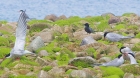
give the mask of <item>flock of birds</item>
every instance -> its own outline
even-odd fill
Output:
[[[27,23],[27,19],[30,19],[25,12],[26,11],[20,10],[20,14],[18,22],[18,25],[16,29],[16,39],[15,44],[14,46],[10,52],[10,53],[5,56],[7,58],[12,58],[14,59],[19,58],[24,55],[27,54],[35,54],[27,50],[24,50],[25,42],[26,34],[27,26],[26,21]],[[100,64],[102,66],[119,66],[123,64],[124,62],[124,60],[129,59],[131,64],[137,64],[136,60],[135,59],[135,55],[134,53],[130,48],[126,47],[121,47],[120,49],[120,53],[121,53],[118,57],[111,61],[106,63]],[[114,42],[119,41],[123,39],[130,38],[134,38],[131,36],[123,36],[119,34],[109,32],[105,32],[104,34],[104,38],[108,39],[110,41]],[[85,27],[85,31],[90,34],[91,33],[96,32],[91,29],[93,28],[90,28],[88,23],[86,23],[84,25]]]
[[[135,53],[128,47],[121,47],[120,49],[120,53],[122,54],[118,55],[118,57],[113,60],[112,60],[109,62],[101,64],[94,64],[93,66],[97,65],[100,66],[119,66],[123,64],[125,60],[130,60],[130,63],[133,64],[137,64],[137,62],[135,58]],[[124,36],[116,33],[110,32],[104,32],[104,36],[103,34],[104,38],[105,39],[106,39],[112,42],[117,42],[124,39],[134,38],[134,36]],[[84,24],[85,28],[84,28],[87,33],[89,33],[89,34],[94,32],[92,28],[91,29],[88,23],[86,23]]]

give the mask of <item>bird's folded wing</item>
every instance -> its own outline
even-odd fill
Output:
[[[119,66],[122,65],[124,63],[124,60],[123,59],[121,60],[120,59],[116,58],[114,60],[111,61],[103,64],[102,66]],[[123,57],[122,57],[123,58]]]

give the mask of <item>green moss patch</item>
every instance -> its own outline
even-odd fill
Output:
[[[133,64],[129,65],[123,66],[121,68],[124,72],[131,73],[137,75],[139,75],[140,73],[140,67],[136,65],[131,65]]]
[[[134,51],[140,51],[140,43],[138,43],[136,44],[132,47],[133,52]]]
[[[101,21],[100,22],[100,23],[97,27],[98,32],[99,31],[103,31],[108,28],[110,28],[109,24],[108,26],[108,21],[107,20],[103,20]]]
[[[87,52],[89,56],[93,56],[95,59],[97,57],[97,53],[95,49],[92,47],[88,47],[90,48],[86,49],[86,53]]]
[[[10,45],[8,39],[0,36],[0,46],[7,46],[8,47]]]
[[[63,20],[59,20],[53,23],[58,25],[60,26],[64,26],[67,25],[71,26],[70,25],[76,22],[78,22],[82,19],[81,18],[77,16],[73,16],[73,17],[68,18],[70,19]]]
[[[12,48],[0,47],[0,58],[4,58],[6,54],[10,53],[11,49]]]
[[[16,76],[12,74],[11,75],[10,74],[8,78],[37,78],[37,76],[32,76],[20,75]]]
[[[117,75],[122,78],[124,74],[124,73],[120,68],[116,67],[100,67],[102,71],[103,75],[103,77],[114,75]]]
[[[119,24],[115,26],[116,31],[117,30],[124,29],[125,27],[125,25],[123,24]]]
[[[110,75],[112,76],[102,77],[105,78],[122,78],[117,75]]]
[[[52,66],[46,66],[42,68],[44,71],[48,71],[52,69]]]
[[[69,58],[68,54],[61,53],[58,57],[57,55],[58,65],[63,66],[64,65],[68,65]]]

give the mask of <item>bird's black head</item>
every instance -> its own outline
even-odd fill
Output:
[[[123,55],[121,53],[119,56],[118,54],[118,58],[119,58]]]
[[[122,54],[121,50],[125,48],[127,47],[125,47],[124,46],[120,48],[120,51]]]
[[[10,55],[10,53],[9,53],[5,55],[5,57],[9,57]]]
[[[22,10],[18,11],[21,12],[25,12]]]
[[[89,24],[87,23],[83,24],[87,27],[89,27]]]
[[[104,35],[104,39],[106,36],[109,32],[105,32]]]

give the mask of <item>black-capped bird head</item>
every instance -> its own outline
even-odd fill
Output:
[[[123,53],[123,49],[127,47],[125,47],[124,46],[120,48],[120,53]]]
[[[104,37],[105,39],[106,35],[110,32],[104,32]]]
[[[89,27],[89,24],[87,23],[83,24],[87,27]]]

